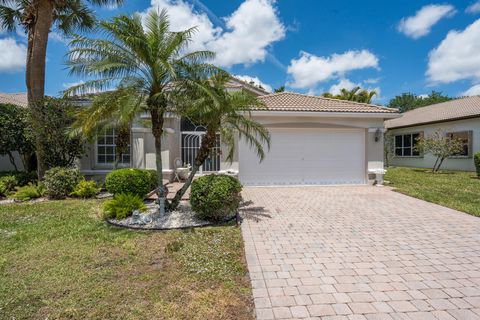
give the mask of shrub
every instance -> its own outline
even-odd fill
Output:
[[[104,205],[103,210],[105,218],[109,219],[114,218],[119,219],[123,219],[132,214],[133,210],[138,210],[142,212],[146,210],[146,206],[143,201],[143,198],[138,195],[130,194],[121,194],[116,195],[114,199],[108,200]]]
[[[0,184],[0,198],[7,196],[8,192],[7,188],[1,183]]]
[[[42,184],[36,185],[30,183],[27,185],[19,188],[18,187],[16,192],[13,197],[14,199],[22,201],[27,201],[32,199],[39,198],[43,196],[45,192],[45,188]]]
[[[88,181],[84,179],[82,179],[75,187],[73,192],[69,194],[71,195],[70,196],[82,198],[92,198],[96,196],[100,191],[100,186],[99,188],[96,182],[92,180]]]
[[[7,192],[9,192],[15,189],[16,186],[18,186],[18,182],[15,176],[11,175],[7,176],[5,176],[0,178],[0,184],[2,184],[5,188]]]
[[[194,180],[191,187],[190,200],[192,208],[200,219],[215,221],[220,221],[236,213],[239,207],[241,199],[241,193],[242,187],[237,178],[225,175],[207,175]]]
[[[480,179],[480,152],[479,152],[474,155],[474,162],[476,169],[477,175]]]
[[[47,197],[54,199],[63,199],[71,193],[82,178],[81,174],[79,170],[75,168],[59,167],[54,167],[46,172],[44,177],[44,181]]]
[[[157,175],[156,177],[157,171],[155,170],[153,170],[149,169],[151,170],[146,170],[149,175],[150,183],[150,189],[149,191],[155,190],[158,187],[157,182]]]
[[[107,175],[105,183],[106,190],[111,193],[115,195],[124,193],[137,195],[143,198],[151,189],[151,176],[146,170],[136,169],[119,169],[113,171]]]
[[[37,179],[37,173],[33,171],[32,172],[18,171],[4,171],[0,172],[0,177],[10,176],[14,176],[18,182],[17,186],[22,186],[26,185],[30,183],[35,183]]]

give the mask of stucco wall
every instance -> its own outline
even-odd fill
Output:
[[[16,169],[15,168],[11,163],[9,158],[7,154],[6,156],[0,156],[0,171],[13,171]],[[19,154],[15,151],[13,154],[17,168],[22,171],[24,170],[23,164]]]
[[[431,135],[437,130],[443,130],[447,132],[464,131],[472,131],[472,155],[480,151],[480,118],[472,119],[454,121],[434,124],[410,127],[406,128],[394,129],[389,130],[394,134],[407,133],[424,132],[425,136]],[[426,154],[419,157],[395,157],[392,161],[392,166],[400,166],[426,168],[432,168],[435,162],[435,157],[430,154]],[[474,171],[475,169],[473,157],[468,157],[466,158],[452,158],[446,159],[442,165],[442,169],[468,171]]]

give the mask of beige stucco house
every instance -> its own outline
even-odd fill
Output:
[[[474,153],[480,152],[480,96],[472,96],[420,108],[406,112],[399,118],[388,120],[385,123],[386,128],[394,135],[394,157],[392,163],[395,166],[401,166],[427,168],[432,168],[435,162],[435,157],[430,154],[422,154],[415,149],[416,139],[422,135],[427,136],[439,131],[443,132],[449,136],[461,139],[464,144],[464,148],[461,153],[445,160],[441,168],[445,169],[467,171],[474,171],[475,169],[473,158]]]
[[[257,95],[267,108],[253,111],[252,117],[266,126],[271,134],[271,146],[264,161],[260,163],[255,153],[242,141],[238,141],[233,163],[226,162],[219,151],[204,163],[202,173],[229,170],[237,171],[242,183],[246,185],[317,185],[340,184],[362,184],[371,183],[374,176],[368,171],[383,168],[383,143],[384,121],[400,116],[396,110],[373,105],[288,92],[270,94],[262,89],[238,80],[232,80],[228,86],[229,90],[247,90]],[[175,168],[192,163],[201,142],[204,129],[174,114],[167,114],[165,121],[165,131],[162,154],[165,178],[173,179]],[[87,176],[103,176],[112,170],[115,154],[115,130],[107,130],[103,135],[99,135],[95,142],[88,146],[88,154],[79,161],[80,170]],[[140,125],[141,121],[137,121],[131,128],[131,139],[130,152],[121,159],[121,166],[150,169],[155,169],[155,153],[153,136],[149,128]],[[219,135],[217,148],[221,150],[225,148]],[[89,101],[78,100],[78,105],[88,105]],[[146,114],[141,118],[149,118]]]

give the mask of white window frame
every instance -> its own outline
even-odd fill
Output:
[[[394,153],[395,157],[404,158],[421,158],[424,156],[423,155],[420,151],[418,155],[413,155],[414,150],[415,146],[415,139],[412,137],[415,135],[419,135],[419,137],[423,137],[423,132],[409,132],[407,133],[402,133],[394,134]],[[410,136],[411,140],[411,146],[409,147],[404,147],[404,137],[406,136]],[[401,136],[402,138],[402,146],[397,148],[397,136]],[[404,150],[406,149],[411,149],[411,154],[409,155],[404,155]],[[397,155],[396,151],[399,148],[403,149],[402,150],[402,155]]]
[[[95,139],[95,150],[94,154],[95,158],[95,165],[99,167],[103,167],[110,168],[114,166],[116,151],[115,149],[116,147],[115,141],[116,133],[114,128],[110,129],[105,129],[103,134],[97,135]],[[113,147],[114,152],[113,154],[114,158],[114,162],[98,162],[99,155],[98,149],[100,146],[107,147]],[[123,157],[127,156],[127,153],[122,155],[122,161],[119,160],[118,167],[131,167],[132,155],[131,144],[129,141],[129,151],[128,153],[129,159],[128,163],[124,162]],[[113,144],[106,144],[108,143],[99,144],[99,139],[103,136],[106,140],[106,137],[113,137]],[[108,130],[112,130],[113,134],[106,134]],[[104,155],[107,156],[106,152]]]

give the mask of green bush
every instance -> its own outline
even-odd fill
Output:
[[[70,196],[82,198],[92,198],[96,196],[100,191],[101,188],[98,186],[96,182],[92,180],[88,181],[84,179],[83,179],[75,186],[74,190],[70,195]]]
[[[1,183],[0,184],[0,198],[5,197],[8,195],[8,191],[6,187]]]
[[[18,171],[1,171],[0,174],[0,178],[2,177],[9,176],[13,176],[16,178],[17,182],[17,186],[22,186],[26,185],[31,182],[35,183],[37,179],[37,173],[33,171],[32,172]]]
[[[55,167],[46,171],[44,178],[44,182],[47,196],[53,199],[62,199],[68,196],[73,191],[77,184],[81,181],[82,177],[80,172],[77,168],[59,167]]]
[[[9,192],[15,189],[16,186],[18,186],[18,182],[15,176],[11,175],[7,176],[4,176],[0,178],[0,184],[2,184],[5,188],[7,192]]]
[[[110,219],[114,218],[119,219],[123,219],[132,214],[134,210],[138,210],[142,212],[146,210],[146,206],[143,201],[143,198],[138,195],[130,194],[121,194],[116,195],[114,199],[106,201],[103,208],[104,216],[106,219]]]
[[[156,170],[148,169],[150,170],[146,170],[149,175],[150,181],[150,189],[149,191],[155,190],[158,187],[157,182],[157,175],[156,177],[157,172]]]
[[[106,190],[111,193],[115,195],[124,193],[125,194],[132,194],[144,197],[147,193],[151,191],[151,176],[147,170],[135,169],[119,169],[113,171],[107,175],[105,183]]]
[[[43,184],[36,185],[31,183],[27,185],[22,187],[17,188],[17,190],[13,196],[14,199],[22,201],[27,201],[32,199],[39,198],[43,196],[45,192],[45,188]]]
[[[474,161],[476,169],[477,175],[480,179],[480,152],[479,152],[474,155]]]
[[[200,219],[212,221],[220,221],[236,213],[239,207],[241,199],[241,194],[242,186],[236,178],[225,175],[207,175],[194,180],[191,186],[190,201],[192,208]]]

